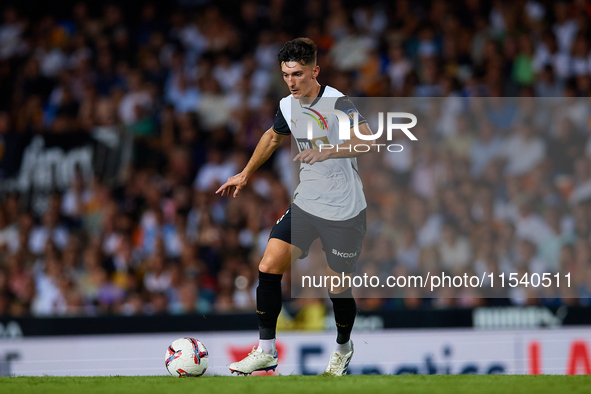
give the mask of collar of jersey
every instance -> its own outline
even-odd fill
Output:
[[[300,106],[303,108],[309,108],[315,105],[322,97],[325,90],[326,86],[321,84],[321,87],[317,97],[316,97],[312,103],[306,106],[304,105],[300,102]]]

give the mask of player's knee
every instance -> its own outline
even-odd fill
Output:
[[[274,263],[274,262],[263,259],[259,264],[259,271],[261,272],[273,274],[283,274],[284,272],[278,264]]]
[[[259,271],[266,273],[275,274],[282,274],[286,271],[289,266],[289,259],[286,260],[285,256],[270,254],[266,253],[262,259],[259,264]]]
[[[283,274],[291,264],[291,245],[281,240],[271,239],[268,244],[263,257],[259,265],[259,269],[261,272],[273,274]]]
[[[352,292],[352,288],[350,287],[346,288],[342,287],[337,289],[338,288],[332,289],[334,290],[329,289],[329,296],[331,299],[342,298],[354,298]]]
[[[351,285],[345,284],[342,286],[335,286],[329,289],[329,296],[338,296],[340,295],[344,297],[351,297],[350,293],[351,293],[352,290],[350,286]]]

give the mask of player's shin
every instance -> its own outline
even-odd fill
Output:
[[[259,323],[259,346],[264,353],[271,354],[275,354],[275,341],[277,320],[281,310],[282,302],[281,283],[282,275],[259,272],[259,284],[257,288],[257,312]]]
[[[332,302],[335,317],[335,321],[337,328],[337,344],[335,350],[339,351],[342,353],[350,347],[350,337],[357,311],[355,300],[352,295],[352,289],[348,287],[348,289],[338,294],[329,294]]]

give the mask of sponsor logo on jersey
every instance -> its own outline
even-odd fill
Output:
[[[323,137],[319,137],[311,139],[312,140],[305,138],[296,138],[298,144],[298,148],[302,151],[308,149],[313,149],[320,150],[320,147],[324,145],[329,145],[330,143],[327,136],[321,136]]]
[[[349,258],[356,257],[358,253],[358,252],[351,253],[343,252],[339,251],[335,249],[332,249],[332,254],[333,254],[339,257],[345,258]]]
[[[302,151],[308,149],[313,149],[313,147],[310,140],[305,138],[298,138],[296,139],[297,141],[299,150]]]

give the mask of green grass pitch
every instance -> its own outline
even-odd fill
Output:
[[[128,394],[143,393],[199,393],[216,394],[235,393],[280,394],[303,393],[307,394],[354,393],[430,393],[467,393],[474,394],[497,393],[507,394],[514,393],[591,393],[591,376],[561,376],[545,375],[541,376],[495,375],[432,375],[376,376],[349,376],[341,377],[309,376],[265,376],[233,377],[221,376],[181,379],[167,376],[135,377],[24,377],[0,378],[0,393],[26,394],[31,393],[55,394],[74,393],[123,393]]]

